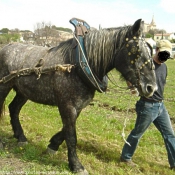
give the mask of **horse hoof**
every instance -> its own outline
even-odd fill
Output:
[[[85,169],[81,171],[76,173],[76,175],[89,175],[88,171]]]
[[[21,147],[22,147],[28,144],[28,142],[26,141],[24,142],[18,142],[18,146]]]
[[[46,153],[51,154],[53,155],[57,153],[58,152],[48,147],[47,148]]]

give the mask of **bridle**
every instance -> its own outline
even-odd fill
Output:
[[[125,46],[128,51],[128,55],[130,59],[130,63],[131,65],[135,65],[136,69],[135,68],[136,74],[137,78],[138,76],[137,83],[136,85],[131,85],[133,86],[129,88],[137,87],[141,86],[140,79],[141,81],[140,74],[141,74],[140,71],[142,69],[148,64],[152,65],[151,66],[151,70],[155,69],[154,68],[153,58],[152,60],[149,50],[151,49],[148,46],[148,45],[143,37],[138,37],[134,36],[134,37],[130,39],[128,38],[126,38],[126,42]],[[147,49],[146,49],[148,53],[149,57],[143,64],[139,65],[138,61],[139,59],[140,58],[141,58],[139,46],[139,41],[143,41],[142,42]],[[133,41],[132,44],[132,45],[128,42]]]

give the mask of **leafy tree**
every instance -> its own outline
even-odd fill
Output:
[[[10,35],[10,40],[14,42],[19,41],[20,37],[20,34],[14,34],[16,33]]]
[[[161,33],[166,33],[166,30],[162,29],[152,29],[148,31],[149,32],[145,34],[145,37],[148,38],[152,37],[154,40],[154,35],[157,34],[161,34],[159,33],[163,34]]]
[[[175,43],[175,39],[171,39],[173,40],[170,40],[171,43]]]
[[[15,42],[19,41],[20,37],[20,35],[18,34],[8,34],[4,33],[6,34],[1,34],[0,37],[0,44],[7,44],[12,41]]]
[[[145,36],[145,38],[153,38],[153,35],[149,33],[146,33]]]
[[[2,28],[0,31],[0,32],[4,33],[8,33],[9,29],[7,28]]]
[[[1,35],[0,36],[0,44],[4,44],[7,43],[7,40],[5,36]]]

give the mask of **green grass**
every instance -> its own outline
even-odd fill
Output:
[[[77,152],[80,160],[90,174],[95,175],[144,175],[172,175],[174,174],[169,168],[165,147],[162,138],[160,134],[152,124],[150,127],[142,138],[137,150],[133,158],[138,167],[132,168],[120,163],[119,159],[124,142],[122,136],[122,132],[124,125],[125,117],[127,120],[125,131],[126,138],[134,126],[136,116],[135,111],[135,103],[138,98],[130,95],[130,92],[121,87],[126,87],[125,82],[120,80],[118,74],[114,71],[111,73],[117,82],[115,86],[109,81],[109,88],[106,94],[96,93],[95,97],[91,104],[84,109],[77,121],[77,138],[78,136]],[[22,108],[20,115],[20,120],[28,140],[28,145],[18,148],[16,140],[12,137],[13,133],[11,128],[9,115],[7,106],[15,94],[16,93],[12,91],[6,99],[6,113],[5,118],[1,121],[0,136],[5,145],[5,149],[0,151],[0,174],[19,174],[19,173],[31,175],[36,174],[71,174],[68,167],[67,154],[67,149],[65,143],[61,145],[57,154],[55,155],[47,155],[45,151],[51,137],[62,128],[62,124],[60,118],[57,108],[38,104],[28,101],[26,105]],[[174,86],[175,78],[175,61],[170,60],[167,62],[168,68],[168,74],[167,84],[165,90],[165,103],[171,117],[174,128],[175,116],[175,90]],[[130,108],[129,112],[126,111]]]

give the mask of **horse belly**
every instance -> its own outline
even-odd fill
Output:
[[[57,105],[57,102],[54,91],[54,81],[50,74],[50,76],[45,75],[41,75],[41,79],[40,77],[38,80],[36,75],[31,75],[29,76],[19,77],[16,81],[15,85],[16,85],[17,90],[21,93],[26,97],[32,101],[35,102],[48,105]]]

